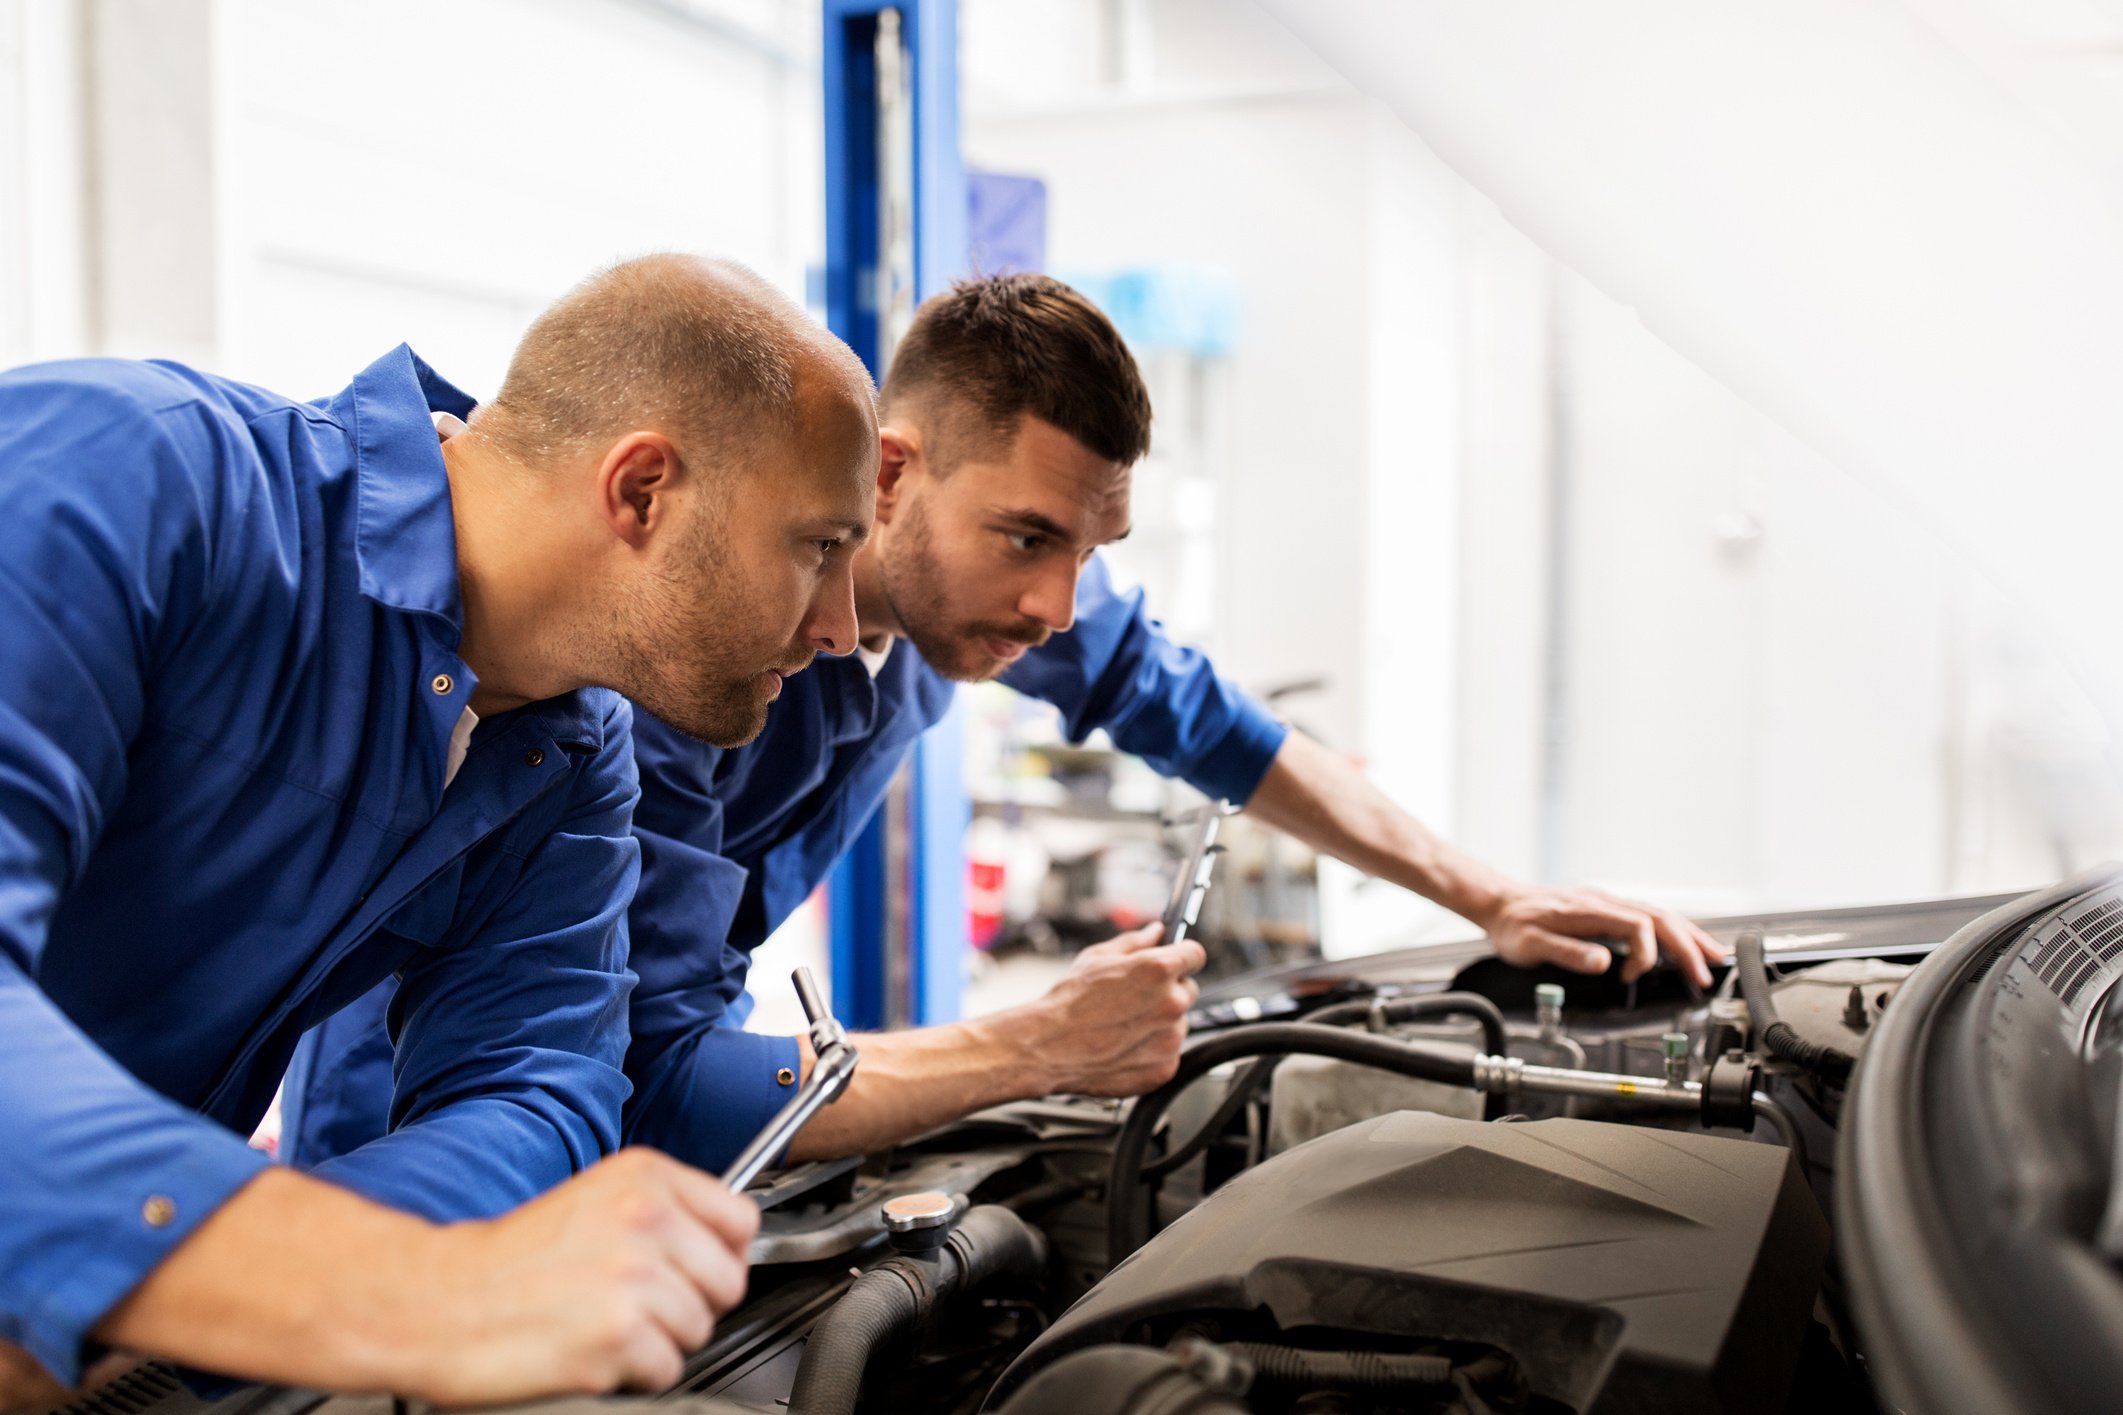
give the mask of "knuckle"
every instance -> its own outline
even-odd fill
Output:
[[[650,1234],[659,1230],[665,1220],[666,1208],[658,1195],[637,1189],[621,1195],[612,1205],[611,1212],[616,1222],[626,1231],[636,1234]]]
[[[614,1292],[605,1299],[597,1316],[590,1345],[592,1354],[615,1365],[622,1362],[644,1324],[644,1318],[640,1306],[630,1295]]]
[[[729,1311],[741,1302],[747,1289],[747,1271],[741,1262],[732,1261],[717,1264],[708,1272],[704,1292],[711,1313],[718,1314]]]

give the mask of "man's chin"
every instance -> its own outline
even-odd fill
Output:
[[[767,702],[749,703],[724,702],[713,706],[700,706],[681,713],[669,713],[652,709],[656,716],[694,739],[719,748],[734,748],[749,744],[761,734],[767,721],[768,706]]]
[[[949,681],[971,684],[993,681],[1001,677],[1020,660],[1021,655],[1004,658],[987,648],[988,636],[952,637],[941,642],[924,642],[920,636],[914,637],[915,646],[932,670]]]

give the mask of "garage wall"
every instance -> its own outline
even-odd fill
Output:
[[[78,300],[87,313],[72,338],[28,335],[22,289],[65,287],[65,266],[25,252],[0,258],[13,298],[0,312],[10,351],[178,356],[301,394],[325,393],[401,339],[473,392],[493,389],[520,329],[545,302],[599,265],[645,250],[677,246],[744,259],[796,297],[822,245],[815,6],[795,0],[453,0],[291,5],[264,0],[6,0],[0,38],[58,99],[44,107],[79,115],[79,151],[70,155],[51,123],[0,147],[0,210],[16,227],[38,205],[24,168],[72,169],[83,189]]]

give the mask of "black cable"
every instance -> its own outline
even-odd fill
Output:
[[[1151,1222],[1150,1187],[1144,1173],[1145,1159],[1155,1125],[1177,1095],[1202,1074],[1223,1063],[1244,1057],[1302,1054],[1327,1056],[1447,1085],[1471,1088],[1475,1085],[1474,1057],[1444,1053],[1386,1037],[1305,1022],[1256,1024],[1234,1031],[1202,1037],[1183,1051],[1175,1076],[1163,1086],[1137,1100],[1116,1141],[1108,1190],[1109,1260],[1115,1266],[1149,1239]]]
[[[1377,1012],[1386,1023],[1404,1023],[1432,1017],[1463,1016],[1476,1020],[1482,1029],[1484,1049],[1491,1055],[1509,1055],[1505,1018],[1495,1003],[1483,995],[1470,992],[1446,992],[1388,999],[1354,999],[1321,1008],[1298,1020],[1320,1024],[1339,1025],[1355,1021],[1367,1021]],[[1484,1117],[1492,1120],[1500,1118],[1506,1111],[1506,1098],[1492,1093],[1483,1100]]]
[[[1466,1016],[1480,1023],[1485,1051],[1493,1055],[1508,1055],[1506,1020],[1497,1005],[1487,997],[1472,992],[1443,992],[1386,999],[1356,999],[1331,1005],[1308,1014],[1297,1020],[1318,1024],[1342,1024],[1369,1019],[1375,1009],[1382,1010],[1385,1022],[1403,1023],[1436,1016]]]
[[[1273,1070],[1280,1057],[1261,1057],[1251,1062],[1235,1076],[1219,1106],[1185,1143],[1145,1165],[1142,1174],[1146,1180],[1160,1178],[1192,1160],[1212,1143]]]
[[[1386,1022],[1398,1024],[1431,1017],[1464,1016],[1476,1020],[1482,1029],[1485,1049],[1493,1055],[1507,1055],[1506,1024],[1502,1013],[1490,999],[1475,993],[1447,992],[1389,999],[1353,999],[1319,1009],[1296,1020],[1319,1025],[1340,1025],[1367,1020],[1378,1010]],[[1143,1175],[1146,1180],[1159,1179],[1189,1162],[1211,1144],[1267,1078],[1279,1057],[1262,1057],[1236,1075],[1218,1108],[1183,1144],[1145,1165]]]
[[[1758,1049],[1798,1065],[1839,1086],[1846,1082],[1855,1063],[1854,1058],[1838,1049],[1806,1040],[1778,1017],[1766,974],[1763,937],[1759,929],[1749,929],[1741,934],[1735,945],[1735,967]]]

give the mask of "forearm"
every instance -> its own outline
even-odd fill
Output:
[[[107,1344],[250,1380],[354,1391],[402,1390],[416,1384],[406,1354],[436,1336],[406,1297],[423,1284],[426,1248],[438,1230],[428,1223],[317,1180],[277,1168],[263,1171],[205,1221],[96,1326],[92,1335]]]
[[[1291,731],[1246,808],[1246,814],[1372,876],[1398,884],[1488,929],[1512,886],[1511,879],[1441,838],[1396,804],[1355,765],[1300,732]]]
[[[793,1162],[862,1153],[909,1139],[982,1108],[1052,1093],[1056,1086],[1046,1067],[1012,1035],[1012,1012],[989,1018],[898,1032],[867,1034],[854,1039],[861,1058],[845,1094],[814,1117],[795,1138],[788,1157]],[[803,1065],[807,1076],[813,1056],[805,1043]]]

